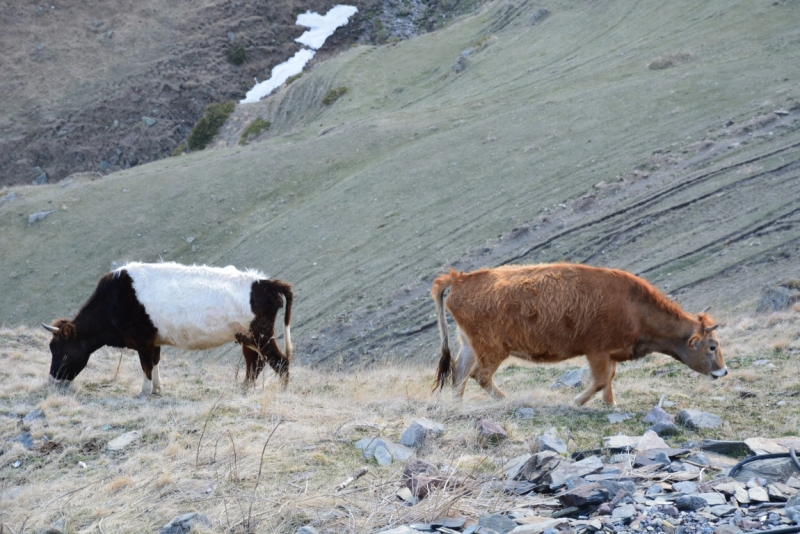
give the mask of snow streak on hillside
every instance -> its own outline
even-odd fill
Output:
[[[358,11],[355,6],[341,5],[336,5],[324,15],[309,11],[297,16],[297,25],[311,28],[294,41],[314,49],[302,49],[287,61],[274,67],[268,80],[258,83],[249,91],[240,103],[249,103],[256,102],[268,95],[275,89],[285,83],[288,78],[300,73],[308,62],[313,58],[315,51],[323,45],[326,39],[334,33],[336,29],[347,24],[350,17]]]

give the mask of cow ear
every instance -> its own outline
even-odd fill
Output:
[[[701,341],[701,337],[699,335],[695,334],[689,338],[688,344],[690,348],[695,349],[698,347]]]
[[[60,334],[66,341],[75,337],[76,333],[75,324],[67,322],[60,326]]]

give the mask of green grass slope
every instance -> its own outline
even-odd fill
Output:
[[[711,303],[722,320],[753,309],[763,282],[797,273],[800,236],[800,6],[795,2],[647,2],[496,2],[436,33],[382,47],[360,46],[322,64],[261,103],[237,108],[214,149],[134,168],[100,179],[76,177],[71,183],[13,190],[20,198],[0,206],[0,322],[17,326],[74,314],[93,289],[98,277],[118,262],[170,260],[258,268],[295,284],[297,356],[301,362],[366,362],[387,357],[432,359],[438,342],[428,290],[435,273],[450,265],[465,269],[510,262],[577,261],[638,271],[694,311]],[[238,135],[256,115],[272,122],[271,129],[245,147],[238,146]],[[326,92],[339,86],[349,89],[335,104],[322,105]],[[57,209],[43,220],[28,225],[29,213]],[[528,19],[544,5],[551,13],[531,26]],[[460,56],[461,72],[452,69]]]

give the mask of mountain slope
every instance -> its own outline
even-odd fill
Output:
[[[664,2],[575,3],[547,3],[549,15],[529,24],[543,6],[529,2],[496,2],[438,32],[383,47],[359,46],[325,62],[262,103],[237,108],[214,149],[125,170],[102,179],[76,179],[70,184],[15,189],[20,198],[0,206],[0,321],[12,325],[74,314],[104,271],[125,260],[171,260],[258,268],[295,284],[297,353],[300,362],[365,362],[392,357],[432,360],[439,345],[427,290],[439,269],[567,259],[637,271],[694,311],[713,303],[721,320],[752,310],[762,282],[797,273],[800,238],[800,105],[800,32],[796,2]],[[244,125],[257,115],[273,122],[266,135],[245,147],[236,144]],[[347,87],[345,95],[328,107],[321,102],[330,88]],[[53,208],[59,211],[29,225],[28,214]]]

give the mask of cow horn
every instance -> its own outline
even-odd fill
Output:
[[[704,329],[706,333],[709,333],[717,329],[719,326],[718,324],[714,324],[716,325],[709,326]]]
[[[42,323],[41,324],[45,329],[54,334],[58,334],[60,331],[60,329],[56,327]]]
[[[712,307],[713,306],[709,306],[704,309],[703,309],[701,313],[707,313]]]

